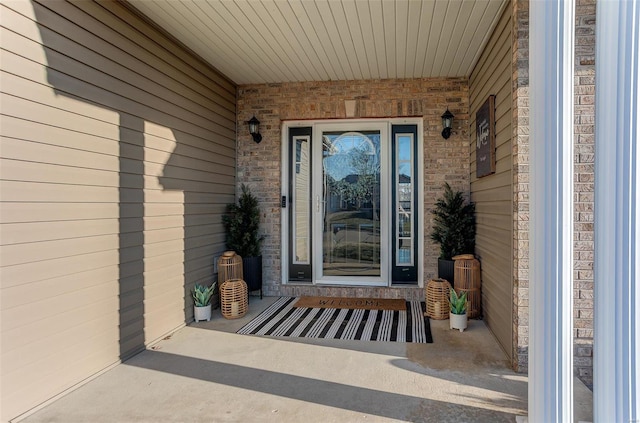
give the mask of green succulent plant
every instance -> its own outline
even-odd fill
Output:
[[[454,289],[450,289],[450,299],[449,297],[450,310],[452,314],[461,315],[466,314],[467,304],[467,291],[463,292],[460,296],[457,295]]]
[[[203,307],[211,304],[211,300],[215,290],[216,286],[216,281],[211,286],[207,287],[208,286],[196,284],[192,291],[192,295],[195,307]]]

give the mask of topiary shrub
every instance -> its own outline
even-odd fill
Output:
[[[474,254],[475,246],[476,229],[475,204],[471,202],[465,204],[465,200],[461,191],[453,191],[449,184],[445,182],[443,196],[438,199],[432,212],[435,215],[431,239],[440,245],[440,259],[451,260],[454,256],[462,254]]]
[[[260,249],[264,236],[259,235],[260,215],[260,211],[257,198],[251,193],[249,188],[243,183],[241,189],[242,191],[237,204],[231,204],[227,205],[226,213],[222,218],[223,224],[225,228],[227,248],[234,251],[242,257],[256,257],[261,255]]]

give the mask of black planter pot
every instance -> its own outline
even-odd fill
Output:
[[[244,280],[247,284],[248,290],[250,292],[260,290],[260,297],[262,300],[262,256],[258,256],[256,257],[243,257],[243,276]]]
[[[454,285],[454,268],[455,262],[452,260],[438,259],[438,277],[446,280],[450,283],[453,288]]]

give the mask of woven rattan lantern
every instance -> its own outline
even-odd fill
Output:
[[[426,311],[426,315],[430,318],[437,320],[449,319],[449,294],[451,287],[448,281],[444,279],[432,279],[427,284],[425,289]]]
[[[242,257],[237,254],[233,251],[225,251],[218,261],[218,285],[221,287],[222,283],[230,279],[243,279],[243,266]]]
[[[248,307],[248,290],[247,285],[243,279],[229,279],[222,283],[220,287],[220,298],[222,315],[228,319],[234,319],[242,317],[247,313]]]
[[[467,292],[467,318],[478,318],[482,315],[481,310],[482,305],[481,292],[481,284],[480,263],[472,254],[465,254],[452,257],[455,262],[454,269],[454,289],[459,296],[462,292]]]

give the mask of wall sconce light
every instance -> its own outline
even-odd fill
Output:
[[[444,139],[448,139],[451,135],[452,123],[454,116],[448,109],[448,106],[447,109],[443,115],[441,116],[442,120],[443,129],[442,132],[442,136]]]
[[[260,134],[259,129],[260,122],[254,115],[250,120],[245,123],[247,123],[249,127],[249,131],[255,143],[260,143],[262,139],[262,135]]]

